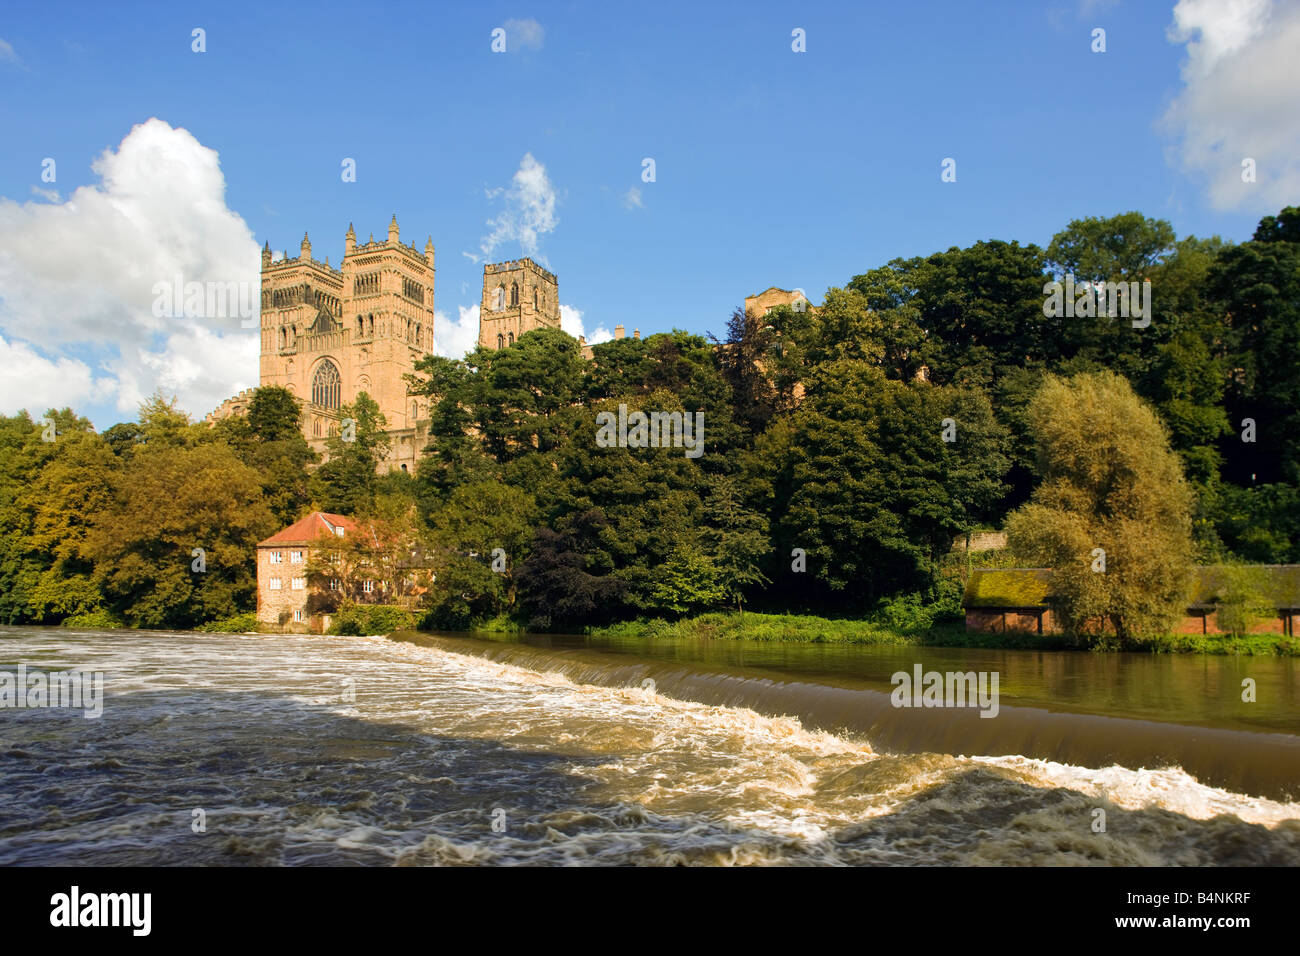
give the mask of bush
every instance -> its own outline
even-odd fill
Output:
[[[221,619],[208,622],[198,626],[196,630],[207,633],[242,633],[258,630],[258,624],[255,612],[245,612]]]
[[[362,636],[390,633],[397,630],[407,630],[414,629],[416,624],[416,615],[407,609],[394,606],[366,605],[350,605],[343,608],[333,616],[328,633],[335,635]]]
[[[84,613],[71,615],[61,622],[61,627],[92,630],[101,629],[115,629],[124,627],[124,623],[110,612],[106,610],[97,610]]]

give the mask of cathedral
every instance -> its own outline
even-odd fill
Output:
[[[274,258],[268,244],[261,253],[260,385],[284,386],[301,401],[303,434],[317,451],[324,451],[326,438],[340,429],[343,416],[340,409],[364,391],[376,402],[387,421],[390,446],[387,468],[413,471],[427,439],[428,400],[409,392],[406,377],[422,357],[433,350],[435,315],[435,249],[429,236],[422,251],[401,242],[396,216],[392,217],[386,240],[359,243],[350,224],[339,268],[313,258],[310,240],[305,234],[297,257]],[[561,325],[557,277],[526,258],[484,266],[478,345],[490,349],[506,348],[527,331]],[[252,394],[247,390],[209,414],[208,421],[245,413]]]

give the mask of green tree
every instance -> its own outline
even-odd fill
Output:
[[[96,582],[107,606],[133,627],[186,628],[253,608],[255,597],[255,544],[274,531],[277,523],[262,498],[259,476],[222,443],[206,443],[193,446],[144,444],[115,475],[106,504],[91,519],[85,542],[85,553],[94,561]]]
[[[1191,558],[1191,493],[1177,455],[1171,450],[1167,432],[1149,405],[1136,395],[1126,379],[1113,373],[1094,373],[1065,380],[1050,375],[1036,396],[1029,411],[1042,480],[1029,502],[1010,516],[1007,525],[1010,546],[1020,558],[1052,570],[1052,591],[1061,621],[1069,631],[1097,634],[1105,622],[1122,644],[1138,636],[1169,632],[1186,610]]]
[[[322,510],[341,514],[354,515],[365,509],[374,498],[379,484],[377,469],[387,456],[389,440],[385,432],[387,422],[377,403],[365,392],[359,392],[355,402],[341,406],[342,427],[327,439],[328,460],[314,473],[313,496]]]
[[[935,585],[938,562],[955,536],[991,509],[1004,490],[1000,478],[1006,468],[1004,431],[994,419],[987,398],[978,390],[887,380],[879,368],[860,361],[840,361],[820,367],[809,378],[805,403],[793,418],[793,431],[779,447],[789,460],[772,460],[773,488],[788,488],[789,499],[774,498],[772,505],[778,528],[778,552],[788,555],[795,546],[806,550],[809,577],[823,586],[821,593],[804,587],[805,595],[861,609],[874,605],[878,598],[901,591],[929,590]]]

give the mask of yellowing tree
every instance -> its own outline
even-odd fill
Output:
[[[1188,598],[1191,558],[1191,492],[1163,424],[1123,377],[1107,372],[1076,375],[1066,380],[1049,375],[1028,408],[1030,431],[1035,441],[1041,481],[1028,503],[1008,517],[1007,528],[1010,546],[1020,558],[1051,569],[1054,610],[1067,631],[1098,634],[1110,629],[1122,644],[1137,636],[1169,632],[1185,611]]]

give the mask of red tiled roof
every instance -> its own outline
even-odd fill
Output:
[[[321,539],[337,536],[335,528],[341,527],[348,533],[355,531],[358,527],[353,519],[346,516],[322,512],[314,512],[259,543],[257,547],[280,545],[311,544]]]

